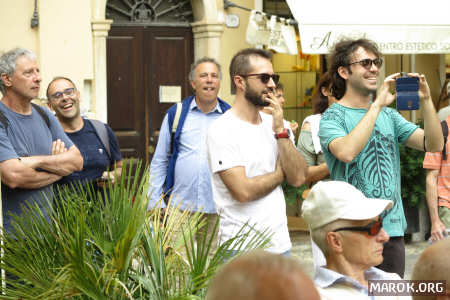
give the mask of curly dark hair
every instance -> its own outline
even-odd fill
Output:
[[[370,40],[364,38],[356,39],[350,39],[346,38],[337,42],[334,46],[328,58],[329,64],[329,69],[328,71],[330,75],[332,83],[331,90],[333,96],[337,99],[341,99],[344,95],[346,91],[346,81],[339,75],[338,70],[341,66],[347,68],[350,74],[352,73],[349,67],[352,57],[353,53],[361,47],[367,51],[375,54],[378,59],[381,55],[381,52],[380,52],[376,43]]]
[[[328,97],[323,94],[322,92],[322,88],[329,90],[329,89],[331,85],[331,78],[328,72],[327,72],[323,74],[323,75],[319,80],[316,91],[313,97],[312,104],[313,108],[313,112],[314,114],[323,113],[328,107]]]

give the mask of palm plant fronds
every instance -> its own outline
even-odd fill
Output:
[[[44,208],[34,204],[23,207],[23,214],[14,217],[14,231],[3,234],[4,245],[0,246],[4,253],[0,266],[7,273],[6,286],[0,299],[141,299],[176,300],[202,299],[206,292],[207,285],[219,267],[235,253],[266,246],[270,237],[270,232],[258,232],[246,223],[234,238],[223,243],[213,252],[212,245],[218,230],[218,220],[211,234],[200,235],[196,234],[207,226],[201,213],[173,212],[179,208],[170,198],[164,213],[158,208],[147,212],[148,194],[148,171],[139,164],[124,163],[122,179],[104,190],[96,190],[90,185],[80,185],[73,187],[64,187],[56,191],[56,202],[46,200]],[[141,178],[133,174],[144,174]]]

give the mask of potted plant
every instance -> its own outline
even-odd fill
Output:
[[[194,238],[196,231],[206,225],[200,221],[200,213],[188,216],[187,212],[176,216],[170,213],[175,207],[169,202],[164,214],[159,208],[147,212],[148,194],[148,175],[139,178],[133,174],[149,174],[147,170],[141,172],[140,165],[135,167],[124,163],[121,181],[110,185],[107,191],[95,193],[92,188],[87,187],[87,193],[82,193],[66,188],[60,190],[53,210],[44,211],[36,206],[24,207],[24,214],[14,217],[15,223],[13,232],[3,234],[2,255],[0,266],[7,274],[0,299],[187,299],[202,299],[205,295],[208,284],[220,265],[232,255],[229,249],[232,244],[233,250],[244,251],[265,246],[268,242],[268,232],[254,234],[250,227],[244,226],[234,238],[222,244],[215,252],[211,253],[212,240],[218,226],[217,222],[212,236],[206,237],[195,245]],[[175,229],[183,223],[186,218],[186,227],[182,227],[181,235]],[[44,214],[50,215],[48,222]],[[251,232],[253,237],[248,239]]]

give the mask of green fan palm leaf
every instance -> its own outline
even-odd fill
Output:
[[[214,226],[212,234],[202,234],[208,226],[200,213],[191,214],[186,211],[180,213],[172,198],[168,199],[167,208],[163,211],[158,208],[147,211],[148,196],[148,168],[142,168],[141,164],[128,161],[124,164],[121,179],[104,190],[95,190],[92,186],[80,184],[61,188],[56,191],[56,201],[43,201],[46,206],[28,205],[23,207],[23,214],[14,217],[14,230],[3,235],[1,267],[7,274],[6,285],[0,299],[136,299],[177,300],[203,299],[207,286],[219,266],[236,254],[255,248],[266,247],[270,237],[270,232],[258,232],[246,223],[236,236],[213,250],[213,242],[218,232],[218,221]]]

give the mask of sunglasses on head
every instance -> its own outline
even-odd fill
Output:
[[[383,220],[380,216],[379,220],[372,222],[369,224],[365,226],[357,227],[345,227],[333,230],[334,232],[341,231],[353,231],[366,232],[371,236],[375,236],[379,233],[382,228],[382,222]]]
[[[374,65],[378,68],[380,68],[381,67],[383,63],[383,59],[381,58],[371,59],[367,58],[362,60],[350,63],[348,65],[359,64],[366,69],[368,69],[368,70]]]
[[[280,76],[281,75],[276,74],[260,73],[258,74],[254,74],[238,75],[240,76],[246,78],[244,77],[256,76],[260,79],[263,84],[267,84],[272,77],[273,82],[276,84],[279,82]]]

